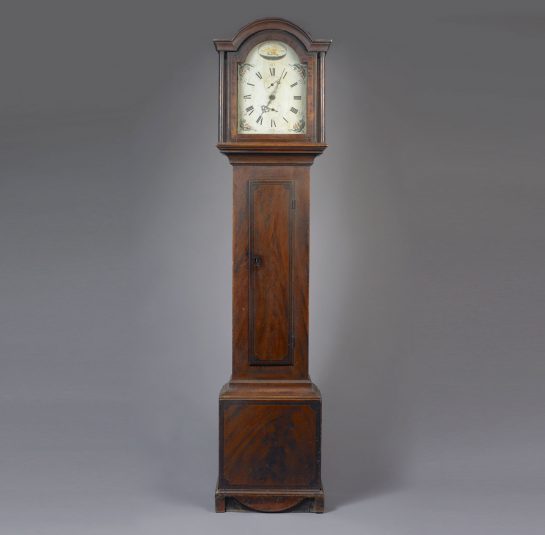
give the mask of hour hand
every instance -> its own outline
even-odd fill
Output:
[[[276,85],[280,84],[281,81],[283,77],[285,70],[284,68],[281,74],[278,79],[270,84],[267,88],[268,89]]]

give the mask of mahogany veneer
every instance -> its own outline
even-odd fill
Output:
[[[324,494],[321,481],[321,394],[308,375],[309,204],[310,167],[316,157],[326,148],[324,130],[324,56],[330,41],[312,40],[308,34],[290,22],[280,19],[263,19],[246,26],[231,40],[215,40],[220,57],[219,116],[219,150],[227,156],[233,167],[233,301],[232,376],[219,395],[219,474],[216,492],[216,511],[248,509],[267,512],[276,512],[303,508],[313,512],[324,512]],[[293,48],[307,65],[308,74],[307,97],[307,132],[303,135],[250,135],[237,133],[237,63],[244,60],[249,49],[261,40],[281,40]]]

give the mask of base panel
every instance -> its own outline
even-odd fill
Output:
[[[219,489],[216,490],[215,501],[216,512],[241,512],[245,511],[268,512],[305,512],[324,513],[324,494],[323,489],[317,490],[304,490],[296,491],[290,490],[264,491],[248,490],[250,491]]]
[[[267,512],[296,511],[324,512],[324,495],[321,480],[321,398],[319,391],[310,381],[284,382],[232,381],[222,389],[219,400],[220,418],[219,476],[216,491],[216,512],[248,510]]]

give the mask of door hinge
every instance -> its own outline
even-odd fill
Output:
[[[294,199],[292,199],[291,204],[291,208],[294,209],[296,208],[296,200]]]

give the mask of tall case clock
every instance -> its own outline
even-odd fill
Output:
[[[232,376],[219,395],[219,474],[215,497],[216,512],[244,508],[267,512],[294,509],[323,512],[324,494],[321,479],[321,395],[308,374],[309,208],[310,166],[326,147],[324,127],[324,60],[331,41],[313,39],[301,28],[284,19],[268,18],[253,22],[242,28],[232,40],[214,40],[219,57],[219,150],[228,157],[233,169],[233,301]]]

